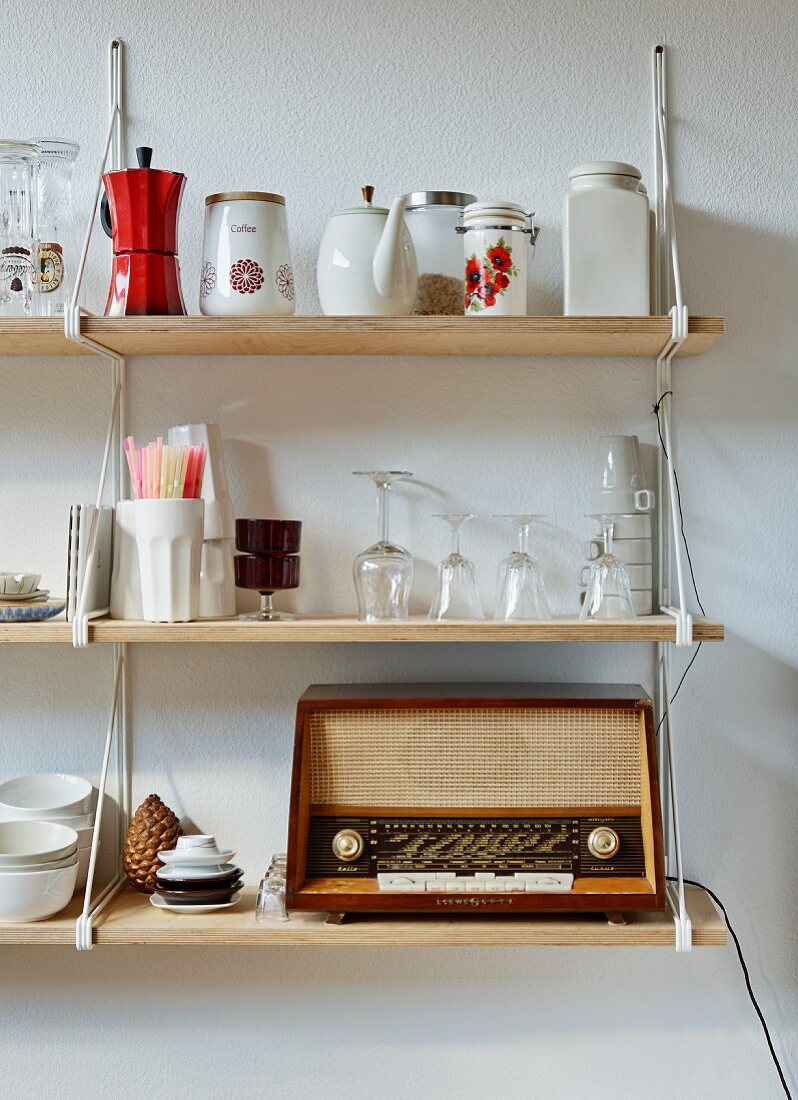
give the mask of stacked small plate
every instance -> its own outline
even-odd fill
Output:
[[[57,913],[67,905],[73,894],[78,873],[78,835],[75,830],[64,825],[32,820],[0,823],[0,922],[15,923],[42,920]]]
[[[90,782],[81,777],[62,773],[43,773],[20,776],[0,784],[0,822],[37,822],[50,823],[74,830],[77,835],[77,857],[78,869],[74,889],[83,887],[86,881],[95,821],[94,806],[96,793]]]
[[[157,908],[178,912],[205,913],[232,907],[240,900],[242,870],[230,862],[236,852],[218,848],[215,837],[208,835],[191,835],[178,838],[176,849],[159,852],[159,858],[164,865],[156,873],[157,881],[155,892],[150,898],[151,904]]]

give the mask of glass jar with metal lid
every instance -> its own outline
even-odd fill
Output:
[[[463,212],[462,223],[456,230],[463,236],[465,272],[465,315],[470,316],[520,316],[527,314],[527,244],[534,246],[540,229],[533,224],[533,214],[527,214],[522,206],[509,202],[493,200],[470,204]]]
[[[37,190],[38,146],[34,143],[8,139],[0,141],[0,316],[31,316],[35,312],[34,297],[38,283],[38,195]]]
[[[293,314],[295,307],[294,283],[285,209],[285,197],[276,194],[250,191],[214,193],[206,198],[199,302],[201,314],[216,316],[284,316]]]
[[[405,221],[414,245],[418,271],[418,281],[414,314],[462,315],[464,289],[462,248],[453,231],[460,221],[464,208],[477,200],[472,194],[449,191],[421,191],[406,195]]]
[[[72,169],[80,148],[76,142],[62,139],[37,138],[38,156],[38,188],[40,237],[37,312],[39,316],[63,316],[78,263],[78,243],[72,205]]]

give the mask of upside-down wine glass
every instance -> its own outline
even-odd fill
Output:
[[[484,612],[479,599],[474,564],[460,553],[460,529],[464,523],[473,518],[474,514],[439,514],[434,518],[441,518],[449,524],[451,533],[451,553],[439,564],[434,598],[429,613],[429,618],[435,620],[484,619]]]
[[[636,613],[633,605],[628,574],[624,563],[613,554],[612,544],[614,525],[612,518],[606,515],[594,516],[589,517],[600,519],[604,551],[601,556],[589,564],[589,574],[585,596],[579,619],[636,619]]]
[[[499,564],[495,618],[503,621],[524,620],[547,620],[552,618],[539,565],[529,554],[529,532],[532,521],[543,517],[535,514],[494,515],[494,519],[504,519],[515,528],[517,535],[517,548]]]
[[[396,481],[409,479],[414,475],[407,471],[355,471],[355,476],[369,477],[377,487],[378,527],[378,540],[359,554],[355,560],[353,574],[361,621],[372,622],[387,620],[408,620],[408,605],[414,570],[413,556],[405,549],[389,540],[389,502],[391,486]]]

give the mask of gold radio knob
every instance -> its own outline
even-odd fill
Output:
[[[335,857],[345,862],[356,861],[364,851],[364,842],[362,837],[355,829],[343,829],[336,834],[332,841],[332,849]]]
[[[620,838],[615,830],[607,826],[599,826],[590,833],[587,842],[588,849],[595,858],[606,860],[616,855],[620,847]]]

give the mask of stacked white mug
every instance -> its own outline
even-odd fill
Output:
[[[613,552],[627,567],[634,608],[638,615],[652,615],[653,564],[651,512],[655,504],[655,495],[646,485],[647,479],[637,436],[602,436],[595,465],[591,503],[593,513],[598,517],[604,515],[613,519]],[[600,532],[586,544],[587,560],[595,560],[604,552]]]

